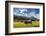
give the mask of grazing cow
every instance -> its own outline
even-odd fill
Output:
[[[30,20],[25,20],[25,22],[23,23],[28,24],[28,23],[32,24],[32,21]]]

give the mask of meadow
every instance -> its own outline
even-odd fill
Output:
[[[39,21],[32,21],[32,25],[31,23],[25,24],[24,22],[20,22],[14,21],[14,26],[13,24],[14,28],[20,28],[25,27],[23,28],[28,27],[39,27],[40,26]]]

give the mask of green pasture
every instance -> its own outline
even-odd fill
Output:
[[[23,22],[18,22],[14,21],[14,28],[18,28],[25,27],[39,27],[40,26],[39,21],[32,21],[32,25],[31,23],[26,24]]]

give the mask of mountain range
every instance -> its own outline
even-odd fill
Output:
[[[34,17],[34,16],[29,17],[31,18],[24,16],[20,16],[14,15],[14,19],[25,20],[39,20],[39,19]]]

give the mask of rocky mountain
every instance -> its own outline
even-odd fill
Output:
[[[25,20],[33,20],[31,21],[39,20],[39,19],[34,17],[34,16],[29,17],[31,18],[24,16],[15,16],[14,14],[14,19]]]

